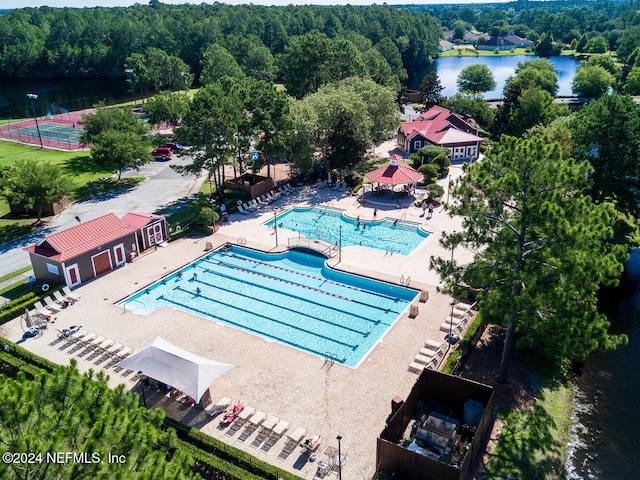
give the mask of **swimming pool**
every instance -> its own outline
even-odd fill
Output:
[[[295,207],[264,223],[271,228],[277,221],[278,228],[292,231],[310,238],[320,239],[332,244],[337,244],[342,238],[342,247],[355,246],[361,246],[402,255],[409,255],[429,234],[421,229],[419,224],[405,221],[397,221],[386,219],[374,221],[369,220],[363,221],[346,217],[341,210],[323,207],[311,207],[305,208]]]
[[[242,247],[234,246],[212,252],[193,263],[119,302],[124,309],[145,315],[162,308],[175,308],[282,343],[351,367],[356,367],[391,326],[409,306],[419,292],[415,290],[333,270],[325,266],[325,259],[312,254],[293,251],[275,254],[264,253]]]

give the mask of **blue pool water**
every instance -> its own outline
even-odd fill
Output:
[[[293,208],[264,224],[273,228],[274,221],[278,223],[278,228],[292,231],[310,238],[320,239],[332,244],[338,244],[341,235],[342,247],[355,246],[361,246],[408,256],[429,234],[420,229],[418,224],[399,220],[395,225],[393,220],[385,219],[360,221],[346,217],[341,210],[319,207]],[[340,225],[342,229],[340,236]]]
[[[175,308],[262,336],[322,357],[328,357],[347,366],[356,367],[388,329],[408,307],[418,293],[414,290],[354,275],[338,272],[325,266],[325,259],[311,254],[292,251],[276,254],[270,254],[234,246],[227,251],[217,250],[117,303],[128,310],[145,315],[161,308]]]

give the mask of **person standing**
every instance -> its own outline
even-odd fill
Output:
[[[422,213],[421,217],[425,217],[428,206],[426,202],[423,202],[422,207]]]
[[[430,203],[428,209],[429,214],[428,218],[431,219],[434,211],[434,208],[433,203]]]
[[[376,220],[377,218],[377,209],[374,209],[373,216],[373,220]]]

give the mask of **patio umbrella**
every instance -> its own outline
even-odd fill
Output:
[[[330,170],[328,173],[328,176],[327,180],[328,184],[331,184],[332,182],[332,178]]]

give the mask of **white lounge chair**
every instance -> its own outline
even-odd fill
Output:
[[[239,213],[246,215],[248,215],[250,212],[243,207],[242,205],[238,205],[238,209]]]
[[[51,297],[44,297],[41,302],[42,305],[47,309],[54,313],[55,313],[59,312],[62,308],[62,306],[54,302],[56,301]]]
[[[79,294],[72,293],[69,287],[64,287],[62,288],[62,292],[65,297],[68,297],[74,301],[78,301],[81,298]]]
[[[35,310],[41,315],[45,316],[50,316],[54,313],[53,312],[45,307],[41,302],[37,302],[34,306]]]
[[[423,364],[415,362],[411,362],[408,367],[408,370],[418,374],[422,372],[426,366]]]

